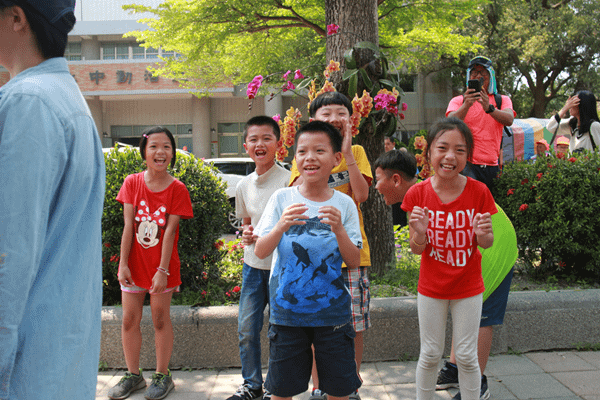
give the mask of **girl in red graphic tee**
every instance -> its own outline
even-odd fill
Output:
[[[118,279],[121,285],[123,310],[122,341],[128,371],[122,379],[109,393],[110,398],[125,398],[133,391],[147,386],[139,368],[139,360],[142,337],[140,327],[144,298],[149,291],[152,317],[154,323],[157,364],[156,371],[146,392],[147,398],[163,398],[174,387],[168,366],[173,346],[173,333],[170,315],[170,305],[173,292],[178,291],[180,283],[180,262],[177,249],[180,219],[194,217],[189,193],[184,184],[170,175],[166,167],[174,165],[176,155],[174,138],[171,132],[163,127],[154,127],[143,131],[140,143],[141,156],[145,160],[147,169],[143,172],[130,175],[126,178],[116,199],[123,204],[125,224],[122,237]]]
[[[493,243],[491,215],[497,212],[493,198],[485,184],[460,174],[473,152],[473,138],[470,130],[462,120],[452,117],[442,119],[432,126],[428,134],[426,156],[435,174],[430,178],[411,187],[403,200],[402,208],[409,213],[410,246],[413,252],[422,255],[418,288],[418,309],[421,343],[421,349],[416,375],[417,399],[431,399],[436,385],[437,367],[444,351],[446,319],[449,308],[452,314],[454,339],[462,399],[479,399],[481,377],[477,354],[477,342],[484,288],[481,272],[481,255],[477,247],[489,248]]]

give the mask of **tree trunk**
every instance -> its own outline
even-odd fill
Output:
[[[326,0],[326,25],[335,24],[340,27],[339,34],[327,37],[326,62],[333,60],[340,62],[342,73],[332,75],[332,82],[340,93],[348,94],[347,85],[342,84],[341,75],[346,69],[344,63],[344,52],[360,41],[369,41],[378,46],[378,23],[377,0]],[[390,266],[393,259],[394,247],[394,241],[391,208],[385,204],[381,195],[374,189],[374,181],[370,188],[369,199],[360,206],[363,212],[365,230],[370,247],[371,263],[370,273],[381,274]],[[358,139],[358,143],[364,147],[370,163],[373,164],[376,159],[383,151],[383,137],[381,133],[373,132],[371,124],[366,124]],[[365,49],[359,51],[356,56],[359,66],[363,66],[374,60],[373,51]],[[368,73],[372,76],[377,73],[377,68],[369,68]],[[362,93],[364,88],[359,80],[357,93]]]

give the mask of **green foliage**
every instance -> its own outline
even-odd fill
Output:
[[[101,372],[106,371],[108,368],[108,363],[106,361],[100,360],[98,364],[98,371]]]
[[[145,46],[177,51],[182,57],[167,59],[165,64],[158,67],[157,73],[172,79],[180,79],[180,84],[185,87],[207,89],[225,82],[249,82],[258,72],[267,75],[280,71],[301,69],[306,76],[319,74],[325,66],[326,24],[349,19],[340,14],[356,12],[353,0],[347,0],[348,5],[326,11],[327,3],[320,0],[287,1],[259,0],[234,0],[217,2],[210,0],[166,0],[157,7],[138,5],[128,5],[123,8],[139,13],[150,12],[156,17],[142,20],[153,29],[131,33]],[[379,39],[381,46],[389,50],[391,58],[403,60],[405,67],[416,67],[428,64],[442,56],[456,57],[474,48],[475,38],[457,32],[467,18],[479,12],[477,6],[485,2],[481,0],[427,0],[409,3],[398,0],[388,0],[379,4]],[[340,26],[347,32],[361,32],[360,27]],[[334,17],[333,21],[324,21],[327,12]]]
[[[395,268],[392,267],[381,276],[376,276],[372,277],[372,284],[389,286],[393,288],[401,288],[405,294],[417,294],[417,290],[419,274],[421,256],[413,254],[410,249],[409,238],[409,230],[407,225],[394,232],[396,253],[396,259]],[[374,289],[373,297],[387,297],[385,291],[381,293]]]
[[[227,216],[231,208],[225,193],[225,183],[216,177],[217,170],[191,155],[185,155],[178,153],[176,162],[170,173],[186,185],[193,205],[194,218],[180,221],[178,248],[181,264],[182,289],[199,290],[202,286],[202,273],[207,272],[213,274],[222,255],[215,243],[219,236],[229,228]],[[105,154],[106,172],[106,191],[102,223],[103,229],[103,279],[104,285],[103,296],[105,305],[112,305],[120,302],[121,296],[119,283],[117,279],[121,239],[124,225],[122,205],[116,201],[116,197],[126,177],[131,174],[143,171],[145,167],[137,148],[120,147],[112,149]]]
[[[240,298],[242,281],[243,255],[243,246],[240,239],[236,239],[225,244],[222,239],[216,242],[215,247],[220,254],[220,261],[201,273],[199,280],[195,289],[188,288],[184,290],[179,294],[173,297],[172,305],[213,306],[220,305],[237,304]]]
[[[577,343],[572,344],[574,345],[577,351],[600,351],[600,343],[577,342]]]
[[[597,153],[584,153],[570,158],[544,157],[538,158],[535,163],[516,162],[505,165],[503,172],[495,187],[494,196],[497,202],[505,211],[515,227],[520,256],[529,269],[527,272],[533,277],[546,277],[550,275],[566,276],[573,281],[583,278],[600,278],[600,249],[598,245],[600,238],[600,222],[598,218],[600,207],[600,157]]]

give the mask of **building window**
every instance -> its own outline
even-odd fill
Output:
[[[417,77],[416,75],[400,75],[399,85],[404,92],[415,92],[416,81]]]
[[[114,125],[111,128],[111,136],[113,145],[118,142],[134,146],[138,146],[142,132],[146,129],[156,125],[128,125],[124,126]],[[177,149],[182,149],[185,147],[188,152],[193,152],[193,145],[192,124],[179,124],[175,125],[162,125],[174,135]]]
[[[104,60],[127,59],[158,59],[159,56],[166,57],[178,56],[174,51],[162,51],[162,49],[148,48],[141,46],[137,43],[102,43],[102,53],[101,58]]]
[[[243,147],[243,129],[244,123],[217,123],[217,129],[218,137],[219,157],[241,157],[245,155],[245,150]]]
[[[131,46],[127,43],[103,43],[101,48],[102,52],[102,60],[130,59],[129,51]]]
[[[70,42],[72,43],[68,43],[65,49],[65,53],[64,57],[69,61],[77,61],[82,59],[81,50],[81,42]]]

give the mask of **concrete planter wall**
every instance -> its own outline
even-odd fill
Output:
[[[510,347],[513,351],[525,352],[530,351],[574,348],[578,343],[600,343],[600,289],[578,291],[534,292],[514,292],[510,295],[504,325],[495,327],[492,353],[506,353]],[[237,323],[238,306],[205,307],[193,309],[186,306],[173,306],[171,312],[175,336],[171,367],[239,367]],[[419,354],[419,334],[416,297],[371,299],[371,319],[373,327],[366,332],[364,339],[365,346],[364,361],[394,360],[406,356],[413,357]],[[113,368],[125,368],[121,340],[121,323],[122,311],[120,307],[104,307],[102,315],[102,342],[100,359]],[[149,306],[145,307],[142,322],[143,339],[140,366],[146,369],[155,368],[154,335]],[[268,358],[268,343],[266,337],[268,323],[266,315],[262,338],[264,366]],[[447,329],[447,352],[449,352],[451,321],[450,317]]]

